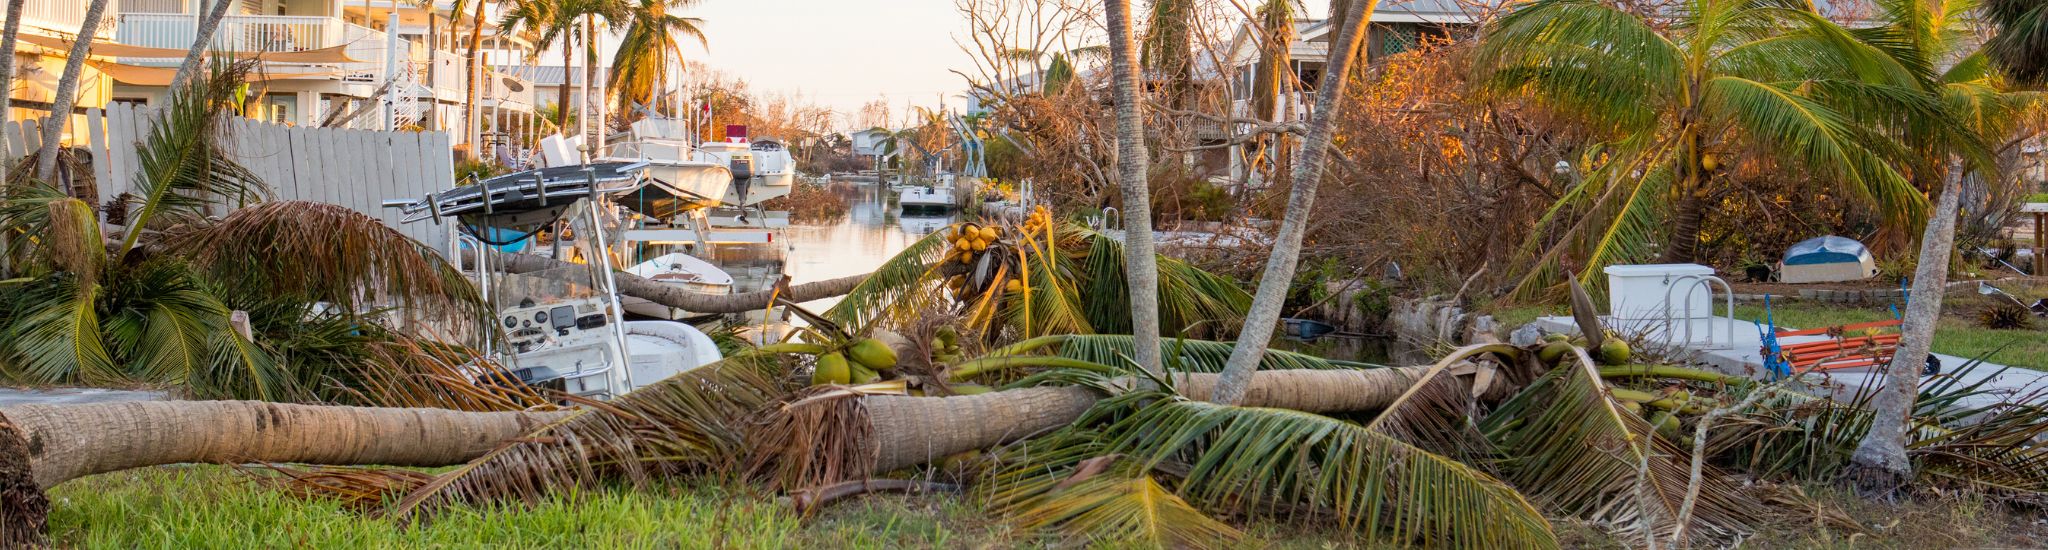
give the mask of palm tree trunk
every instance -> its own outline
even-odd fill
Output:
[[[429,57],[425,73],[425,80],[430,96],[428,112],[422,127],[430,131],[438,131],[438,94],[434,88],[438,75],[438,60],[437,55],[440,51],[439,17],[434,11],[433,2],[427,2],[422,5],[427,12],[428,26],[427,38]]]
[[[870,439],[875,458],[875,474],[921,464],[963,452],[991,447],[1037,435],[1073,423],[1102,396],[1092,390],[1076,386],[1026,388],[975,395],[944,397],[874,396],[861,398],[874,434]],[[1392,403],[1432,366],[1361,370],[1268,370],[1249,377],[1242,405],[1289,409],[1313,413],[1375,411]],[[1178,392],[1191,399],[1212,399],[1222,380],[1221,374],[1173,374]],[[1513,384],[1494,383],[1482,398],[1500,399],[1514,392]]]
[[[1887,492],[1910,479],[1912,468],[1904,448],[1911,409],[1916,400],[1919,382],[1939,319],[1953,246],[1959,208],[1962,175],[1947,177],[1935,211],[1924,231],[1912,288],[1904,317],[1899,347],[1886,371],[1886,384],[1877,394],[1872,405],[1874,416],[1871,426],[1852,456],[1853,473],[1865,486]]]
[[[1344,90],[1351,62],[1358,56],[1339,55],[1330,57],[1323,74],[1308,132],[1294,166],[1288,205],[1265,269],[1237,342],[1222,374],[1213,401],[1235,405],[1243,401],[1251,385],[1252,373],[1265,353],[1293,279],[1301,250],[1301,244],[1315,200]],[[1330,52],[1355,52],[1378,0],[1355,0],[1348,3],[1339,37]]]
[[[25,0],[8,0],[5,25],[0,28],[0,126],[6,125],[11,118],[12,82],[15,71],[15,52]],[[0,232],[0,278],[12,278],[11,259],[4,251],[11,250],[8,235]],[[0,182],[6,182],[8,163],[0,161]],[[0,132],[0,150],[5,150],[7,145],[4,132]],[[0,538],[0,545],[7,542],[4,538]],[[2,529],[8,526],[0,525]]]
[[[712,294],[693,292],[674,285],[651,280],[622,272],[614,272],[613,276],[619,287],[619,295],[647,299],[657,304],[699,314],[724,313],[741,313],[760,310],[768,305],[772,290],[733,294]],[[799,303],[824,298],[844,295],[864,281],[870,274],[861,274],[791,286],[781,297]],[[514,274],[526,273],[533,274],[577,266],[554,259],[524,254],[508,254],[494,257],[492,261],[497,267]]]
[[[81,28],[71,49],[52,102],[51,114],[42,127],[41,136],[42,144],[38,154],[37,178],[47,180],[51,178],[55,168],[58,143],[75,103],[78,81],[109,0],[92,0],[85,14]]]
[[[1158,278],[1147,175],[1148,156],[1141,114],[1140,76],[1134,53],[1136,42],[1130,24],[1130,4],[1128,0],[1110,0],[1107,4],[1107,16],[1113,72],[1118,174],[1123,201],[1122,215],[1125,221],[1125,270],[1132,313],[1133,338],[1137,364],[1146,371],[1157,374],[1162,372],[1158,304]]]
[[[24,405],[0,409],[0,517],[0,547],[36,546],[41,539],[48,504],[41,491],[69,480],[90,475],[163,464],[192,463],[234,464],[269,462],[342,465],[444,466],[464,463],[571,412],[466,412],[441,409],[316,406],[247,401],[161,401],[78,405]]]
[[[491,158],[480,150],[480,126],[476,120],[480,110],[477,104],[479,99],[479,89],[478,82],[481,78],[478,54],[482,40],[481,30],[484,23],[484,1],[477,0],[466,51],[464,119],[466,138],[471,145],[471,152],[478,158]]]
[[[204,18],[199,22],[194,41],[174,76],[168,89],[174,92],[182,89],[184,84],[195,71],[199,70],[206,50],[224,17],[229,6],[238,3],[233,0],[215,0]]]
[[[565,31],[562,40],[562,48],[563,66],[562,81],[558,89],[557,116],[557,131],[566,137],[568,130],[568,118],[572,110],[570,106],[571,94],[571,77],[573,69],[573,49],[570,38],[574,32]]]

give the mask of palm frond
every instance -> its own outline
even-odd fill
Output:
[[[332,304],[345,311],[364,312],[379,306],[397,306],[449,335],[479,335],[487,312],[476,287],[433,248],[397,232],[376,219],[337,205],[300,201],[278,201],[239,209],[217,222],[173,236],[166,242],[169,251],[188,258],[225,288]]]
[[[1480,426],[1499,451],[1498,468],[1509,482],[1526,491],[1548,509],[1599,523],[1635,536],[1668,540],[1678,528],[1677,518],[1690,482],[1690,460],[1686,451],[1659,437],[1648,423],[1616,402],[1585,352],[1575,348],[1567,363],[1505,402],[1483,420]],[[1701,488],[1687,532],[1725,540],[1747,532],[1757,506],[1715,470],[1702,471]]]
[[[1151,475],[1128,472],[1128,466],[1100,472],[1059,470],[1067,476],[1032,476],[1003,486],[994,499],[997,512],[1022,527],[1037,530],[1054,530],[1073,534],[1097,543],[1134,544],[1158,548],[1224,548],[1244,537],[1242,532],[1205,514],[1169,490]]]
[[[1286,409],[1225,406],[1136,391],[1105,400],[1081,422],[1105,422],[1100,431],[1106,453],[1128,454],[1151,468],[1168,463],[1186,466],[1180,494],[1208,509],[1291,517],[1326,517],[1347,529],[1386,536],[1395,541],[1434,547],[1501,548],[1549,548],[1558,544],[1546,519],[1512,487],[1458,461],[1417,448],[1391,436],[1330,417]]]
[[[195,218],[219,200],[235,207],[262,200],[268,188],[252,173],[237,163],[219,144],[220,134],[227,128],[221,124],[220,110],[231,101],[250,66],[249,62],[215,66],[208,74],[194,76],[184,89],[173,91],[167,107],[161,111],[148,136],[137,149],[140,169],[132,186],[139,201],[128,218],[129,228],[116,252],[117,258],[135,248],[141,237],[160,224],[159,216]]]

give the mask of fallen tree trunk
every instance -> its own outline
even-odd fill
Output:
[[[622,272],[615,272],[614,277],[621,295],[641,298],[660,305],[677,308],[693,313],[710,314],[741,313],[765,309],[770,302],[772,290],[733,294],[711,294],[688,291],[679,286],[667,284]],[[870,274],[862,274],[795,285],[782,297],[798,303],[847,294]],[[496,267],[512,273],[531,273],[577,265],[539,256],[524,254],[504,254],[491,257]]]
[[[943,397],[867,396],[860,399],[873,430],[868,446],[874,458],[871,473],[880,473],[930,462],[959,453],[1016,441],[1071,424],[1102,397],[1093,390],[1076,386],[1027,388],[974,395]],[[1315,413],[1380,410],[1395,402],[1430,366],[1380,369],[1286,370],[1258,371],[1253,378],[1242,406],[1283,408]],[[1182,396],[1195,400],[1208,400],[1220,377],[1215,374],[1175,374],[1176,388]],[[1515,389],[1508,384],[1491,384],[1484,388],[1484,399],[1503,398]],[[1460,384],[1471,384],[1461,375]]]
[[[466,412],[442,409],[321,406],[245,401],[154,401],[95,404],[13,406],[0,411],[0,437],[18,437],[27,458],[26,464],[36,486],[43,489],[84,476],[146,466],[181,463],[235,464],[266,462],[345,465],[441,466],[465,463],[509,439],[524,435],[571,412]]]

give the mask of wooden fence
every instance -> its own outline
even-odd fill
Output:
[[[273,200],[306,200],[343,206],[379,219],[407,235],[437,248],[446,248],[448,228],[428,222],[399,224],[397,211],[381,207],[384,200],[420,197],[454,187],[451,135],[441,132],[389,132],[332,128],[299,128],[234,117],[225,128],[226,146],[236,160],[268,184]],[[116,103],[105,109],[87,109],[84,115],[71,117],[75,143],[82,138],[92,157],[92,169],[101,205],[129,190],[140,168],[139,144],[148,138],[155,116],[155,108]],[[0,126],[7,138],[6,159],[11,162],[38,148],[41,120],[25,120]]]

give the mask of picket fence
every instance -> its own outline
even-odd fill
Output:
[[[448,242],[448,228],[427,221],[400,225],[397,211],[381,207],[384,200],[422,197],[455,186],[451,136],[443,132],[390,132],[336,128],[292,127],[243,118],[231,118],[226,128],[224,145],[234,159],[268,184],[272,200],[303,200],[339,205],[376,218],[408,236],[441,250]],[[104,109],[86,109],[84,115],[71,117],[75,139],[83,137],[92,159],[91,165],[101,205],[123,192],[129,192],[140,169],[139,147],[153,129],[157,108],[117,102]],[[38,148],[41,124],[48,119],[29,119],[0,126],[7,138],[6,161],[13,162]],[[86,128],[83,136],[77,136],[80,124]]]

